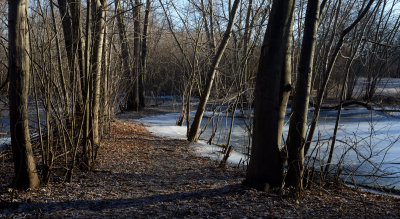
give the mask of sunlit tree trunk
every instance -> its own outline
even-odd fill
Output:
[[[33,188],[38,187],[40,182],[38,177],[30,140],[28,122],[27,105],[28,107],[29,73],[30,68],[29,63],[29,39],[27,21],[28,0],[8,0],[8,20],[9,66],[9,82],[10,80],[9,92],[10,131],[14,165],[14,179],[13,186],[17,188]]]
[[[91,133],[91,148],[89,157],[91,158],[90,163],[86,164],[90,167],[93,167],[93,163],[96,157],[97,151],[100,146],[99,119],[100,109],[100,90],[101,82],[100,84],[101,73],[102,55],[105,21],[105,12],[107,5],[107,0],[96,0],[92,2],[93,22],[94,26],[93,31],[93,48],[91,60],[91,82],[93,87],[91,96],[92,104],[91,111],[92,115],[91,124],[92,128]]]

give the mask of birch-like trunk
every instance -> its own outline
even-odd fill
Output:
[[[107,0],[96,0],[92,2],[93,22],[94,26],[93,31],[93,50],[91,60],[91,82],[93,87],[91,97],[92,104],[91,111],[92,115],[91,124],[92,128],[91,137],[91,146],[90,155],[91,161],[88,166],[91,168],[96,157],[97,151],[100,146],[99,119],[100,109],[100,88],[101,84],[100,82],[101,74],[102,54],[104,38],[105,18],[105,12],[107,5]]]

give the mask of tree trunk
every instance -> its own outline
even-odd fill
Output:
[[[319,116],[320,111],[325,94],[327,85],[329,81],[333,68],[340,50],[341,50],[342,46],[347,35],[361,20],[367,13],[375,0],[370,0],[366,6],[353,23],[350,24],[347,28],[343,30],[335,47],[334,51],[331,56],[323,78],[321,89],[318,93],[317,101],[313,115],[313,117],[305,145],[304,150],[304,154],[308,154],[307,153],[311,145],[312,139],[318,122]]]
[[[135,8],[133,9],[134,19],[134,37],[133,60],[133,68],[132,89],[129,96],[128,94],[127,109],[130,110],[139,111],[141,107],[140,104],[140,90],[139,90],[142,85],[142,81],[140,78],[140,35],[140,2],[139,0],[135,0],[135,5],[131,5]],[[144,99],[144,95],[142,98]]]
[[[216,69],[217,69],[221,60],[223,54],[230,38],[233,27],[233,25],[238,7],[241,0],[236,0],[233,4],[232,9],[230,13],[230,18],[223,38],[220,44],[217,52],[209,71],[207,75],[207,79],[206,84],[202,93],[201,97],[195,116],[188,135],[188,141],[194,142],[198,140],[198,133],[207,102],[209,97],[216,73]]]
[[[215,53],[216,46],[215,37],[214,18],[214,11],[213,0],[208,0],[209,13],[210,27],[209,29],[210,33],[211,43],[210,41],[212,47],[212,51]],[[230,1],[229,2],[230,4]]]
[[[27,105],[28,107],[29,72],[30,68],[29,63],[29,40],[27,24],[27,20],[28,0],[8,0],[8,12],[9,62],[9,78],[10,82],[9,91],[9,102],[10,124],[11,141],[13,154],[14,168],[14,178],[13,187],[22,189],[38,187],[40,182],[38,177],[30,140],[28,122]]]
[[[92,4],[93,20],[94,24],[93,33],[93,50],[91,60],[91,74],[92,86],[93,86],[91,95],[92,103],[91,111],[92,115],[91,124],[92,128],[91,137],[91,145],[92,147],[90,151],[92,153],[90,154],[91,162],[87,165],[91,168],[96,157],[97,151],[100,146],[99,123],[100,105],[100,88],[101,84],[100,82],[101,74],[102,54],[104,33],[105,21],[105,13],[107,5],[107,0],[95,0]]]
[[[62,89],[63,94],[65,102],[65,112],[67,115],[67,108],[69,100],[67,87],[66,85],[64,73],[63,68],[61,52],[59,40],[58,35],[59,34],[58,32],[57,25],[55,19],[54,8],[53,4],[54,4],[53,0],[51,0],[50,4],[52,21],[53,25],[53,28],[55,35],[56,49],[57,53],[58,69],[60,76],[60,78]]]
[[[74,142],[70,147],[77,147],[81,140],[79,136],[83,136],[76,131],[80,129],[79,124],[85,121],[84,114],[84,92],[87,92],[82,87],[81,79],[83,74],[83,54],[81,34],[80,11],[80,1],[78,2],[71,0],[58,0],[58,4],[61,17],[65,46],[67,55],[69,75],[69,81],[70,95],[72,118],[68,122],[71,127],[71,136],[74,136]],[[71,169],[68,174],[72,176],[71,172],[74,167],[76,153],[73,153],[73,159]]]
[[[83,106],[84,112],[82,113],[83,117],[82,121],[83,127],[83,132],[84,136],[82,146],[83,149],[82,154],[84,159],[81,168],[88,171],[91,167],[91,147],[91,143],[92,133],[93,129],[91,121],[93,120],[93,115],[91,110],[92,106],[92,101],[91,96],[93,93],[93,85],[91,82],[91,78],[89,74],[91,66],[90,63],[90,43],[91,38],[90,33],[91,29],[90,27],[90,23],[92,19],[91,15],[92,11],[92,0],[86,0],[86,23],[85,30],[86,34],[85,39],[85,44],[86,46],[83,51],[83,57],[82,62],[83,70],[81,71],[80,78],[82,90],[82,94],[83,100],[81,103]]]
[[[256,80],[253,131],[252,148],[251,155],[246,177],[244,184],[262,190],[267,190],[271,187],[281,187],[283,178],[282,174],[283,170],[282,160],[280,150],[283,122],[288,96],[291,90],[290,79],[290,55],[291,33],[295,4],[295,0],[274,0],[263,44],[261,51],[260,62]]]
[[[65,44],[66,52],[67,52],[68,66],[72,75],[73,71],[74,73],[74,58],[73,47],[72,26],[70,14],[69,14],[67,6],[67,1],[65,0],[58,0],[58,6],[61,18],[63,30]]]
[[[146,67],[147,55],[147,44],[148,28],[149,18],[151,6],[151,0],[146,0],[146,7],[144,20],[143,31],[142,42],[142,46],[141,51],[142,49],[141,60],[141,71],[139,85],[139,95],[140,93],[139,99],[140,103],[140,107],[143,108],[146,106],[145,96],[144,85],[144,78],[146,74],[147,66]]]
[[[298,70],[298,74],[294,96],[293,108],[291,117],[287,143],[288,149],[288,171],[286,177],[286,185],[295,187],[298,195],[299,195],[303,187],[302,182],[304,167],[304,150],[305,138],[307,127],[307,119],[312,73],[313,64],[317,30],[318,30],[319,16],[320,5],[319,0],[309,0],[307,6],[303,39]]]
[[[84,85],[84,58],[85,58],[83,49],[84,45],[83,39],[82,37],[80,9],[81,9],[81,2],[73,0],[68,0],[68,3],[71,14],[71,29],[67,31],[72,31],[71,37],[72,35],[72,55],[71,59],[72,61],[71,66],[73,68],[70,76],[71,84],[77,87],[75,89],[77,93],[77,101],[78,101],[76,105],[78,113],[83,113],[84,108],[81,106],[84,102],[84,97],[87,91]]]
[[[110,96],[109,81],[109,63],[110,63],[108,59],[110,56],[112,52],[110,51],[112,50],[110,46],[113,42],[113,35],[110,36],[110,41],[107,37],[108,32],[108,28],[107,23],[110,21],[107,16],[107,9],[105,12],[104,40],[103,38],[103,52],[102,61],[103,59],[102,66],[102,91],[103,95],[102,100],[102,105],[100,109],[101,115],[100,114],[101,122],[100,120],[101,126],[100,137],[102,138],[106,130],[106,124],[109,124],[109,118],[108,120],[110,101]],[[113,19],[111,25],[111,34],[112,32],[113,34],[114,30],[115,19]],[[108,0],[107,0],[107,4],[108,4]]]
[[[132,79],[134,78],[134,73],[133,68],[131,64],[131,58],[129,44],[126,32],[126,28],[125,23],[123,16],[124,14],[122,10],[121,9],[120,0],[115,0],[117,1],[114,1],[118,25],[119,35],[121,43],[122,56],[123,62],[124,67],[126,72],[125,72],[124,76],[128,79],[129,83],[128,82],[129,89],[127,95],[127,109],[130,110],[136,109],[136,108],[138,101],[137,102],[135,98],[132,98],[136,96],[135,90],[137,89],[134,87],[130,87],[135,83]]]

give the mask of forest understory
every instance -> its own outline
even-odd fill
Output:
[[[264,192],[242,186],[246,171],[233,167],[219,168],[217,162],[203,157],[196,156],[187,141],[157,137],[153,135],[141,124],[127,120],[130,118],[141,117],[136,113],[125,113],[112,123],[109,135],[104,140],[98,156],[97,165],[93,172],[77,172],[72,183],[62,182],[63,169],[56,169],[49,185],[25,191],[14,191],[8,188],[13,176],[12,154],[10,148],[0,153],[0,172],[4,173],[0,179],[0,218],[29,217],[166,217],[210,217],[214,218],[249,217],[302,217],[306,218],[337,217],[362,217],[397,218],[400,214],[400,198],[374,194],[341,186],[325,186],[313,185],[313,188],[305,191],[301,200],[297,201],[289,197],[288,190]],[[161,111],[147,112],[156,113]]]

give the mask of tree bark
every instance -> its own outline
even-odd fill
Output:
[[[290,55],[291,33],[295,4],[295,0],[274,0],[261,52],[258,72],[256,81],[254,109],[252,148],[251,155],[246,177],[244,184],[260,190],[267,190],[274,187],[281,187],[283,178],[283,168],[280,150],[282,132],[284,116],[288,97],[291,90],[290,79]]]
[[[127,109],[130,110],[139,111],[141,107],[140,104],[140,99],[141,97],[140,92],[140,88],[142,85],[142,81],[140,78],[140,35],[140,2],[139,0],[135,0],[135,5],[133,5],[134,9],[133,8],[134,22],[134,34],[133,63],[133,70],[132,89],[131,91],[129,96],[128,94]],[[144,99],[144,95],[142,98]]]
[[[223,38],[220,44],[215,57],[208,73],[207,76],[206,84],[203,90],[199,104],[192,124],[188,136],[188,141],[194,142],[198,140],[198,131],[200,128],[200,126],[205,109],[211,90],[215,77],[216,73],[216,69],[217,69],[221,60],[226,47],[231,36],[232,28],[233,30],[233,25],[236,15],[237,10],[241,1],[242,0],[235,0],[233,4],[232,9],[230,13],[230,18]]]
[[[100,88],[101,84],[100,81],[101,75],[102,53],[104,39],[105,17],[105,13],[107,5],[107,0],[95,0],[92,4],[93,20],[94,24],[93,33],[93,50],[91,60],[91,75],[92,83],[91,81],[93,87],[91,96],[92,102],[92,119],[91,124],[92,128],[91,137],[91,143],[92,147],[91,152],[91,163],[88,164],[89,167],[93,167],[93,163],[95,159],[97,151],[100,146],[99,119],[100,109]]]
[[[67,1],[68,0],[58,0],[58,6],[61,18],[64,36],[65,46],[66,49],[68,62],[68,66],[72,74],[74,70],[74,58],[73,47],[72,26],[70,13],[68,12]]]
[[[311,83],[312,73],[311,69],[313,68],[315,46],[319,20],[320,2],[319,0],[308,0],[302,44],[302,48],[300,56],[297,79],[291,118],[290,121],[287,144],[288,148],[288,171],[286,177],[286,186],[291,186],[295,187],[298,194],[300,193],[303,188],[302,180],[304,169],[304,152],[305,138],[307,127],[307,120]]]
[[[57,53],[58,69],[60,76],[60,78],[62,89],[63,94],[65,102],[65,112],[67,115],[67,108],[69,101],[68,91],[67,88],[64,74],[62,61],[61,50],[58,36],[59,32],[58,33],[57,25],[55,19],[54,8],[53,4],[54,4],[53,0],[50,1],[51,14],[53,26],[54,34],[55,32],[56,49]]]
[[[82,89],[82,83],[81,79],[83,74],[83,54],[81,34],[80,11],[80,2],[70,1],[72,0],[58,0],[59,11],[61,16],[62,25],[64,37],[65,47],[67,55],[69,75],[69,86],[66,86],[70,89],[70,93],[71,107],[74,115],[76,111],[76,113],[70,122],[72,126],[71,133],[74,133],[79,127],[75,125],[84,120],[83,116],[84,108],[83,104],[84,100],[85,93],[85,89]],[[79,136],[75,134],[71,134],[74,136]],[[76,118],[78,121],[74,122]],[[80,140],[76,138],[77,142]]]
[[[121,43],[121,48],[123,63],[125,69],[125,73],[124,75],[127,79],[129,81],[128,85],[129,89],[127,93],[126,99],[127,109],[130,110],[135,110],[139,103],[138,99],[133,97],[137,97],[137,87],[134,86],[137,81],[134,81],[134,68],[131,63],[131,57],[129,44],[127,36],[125,22],[123,17],[124,13],[121,8],[120,0],[114,1],[115,7],[118,26],[119,36]]]
[[[27,24],[27,20],[28,0],[8,0],[8,20],[9,54],[9,81],[10,79],[9,93],[10,131],[14,165],[14,178],[13,187],[22,189],[38,187],[40,182],[38,176],[30,141],[27,109],[28,103],[29,77],[29,38]]]
[[[139,85],[139,95],[140,93],[139,99],[140,103],[140,107],[143,108],[146,106],[145,96],[144,83],[144,78],[146,74],[147,68],[146,64],[147,60],[147,43],[149,18],[151,6],[151,0],[146,0],[146,5],[144,21],[143,30],[142,42],[141,45],[142,45],[141,50],[142,51],[141,56],[141,71]]]
[[[111,46],[113,43],[113,39],[114,35],[112,34],[109,40],[107,36],[108,34],[108,28],[107,24],[110,20],[108,19],[107,10],[106,9],[105,14],[104,39],[103,40],[103,52],[102,61],[103,59],[102,66],[102,76],[101,74],[102,80],[102,91],[103,95],[102,100],[102,105],[100,109],[101,115],[100,114],[101,122],[100,120],[101,126],[100,137],[102,138],[106,130],[106,124],[109,124],[110,121],[108,117],[110,110],[109,108],[110,104],[110,97],[109,80],[110,76],[109,71],[109,58],[112,54],[111,49],[112,51]],[[115,19],[113,19],[111,25],[111,34],[112,32],[113,34],[114,30]],[[107,4],[108,4],[108,0],[107,0]]]
[[[83,49],[84,45],[82,34],[81,17],[80,13],[81,6],[81,2],[73,0],[68,0],[68,3],[71,14],[71,27],[72,35],[71,33],[72,41],[72,61],[71,65],[72,69],[72,73],[70,76],[71,84],[76,85],[77,96],[78,98],[77,110],[79,113],[83,113],[83,107],[79,105],[84,103],[84,97],[87,92],[87,90],[84,85],[85,74],[84,67],[84,58],[85,58]]]
[[[115,6],[115,12],[117,19],[118,28],[121,45],[122,56],[123,62],[127,71],[127,72],[126,76],[130,77],[132,75],[130,61],[129,63],[130,56],[129,45],[126,33],[126,29],[125,22],[123,17],[123,13],[121,9],[120,2],[121,1],[117,0],[114,2]]]

